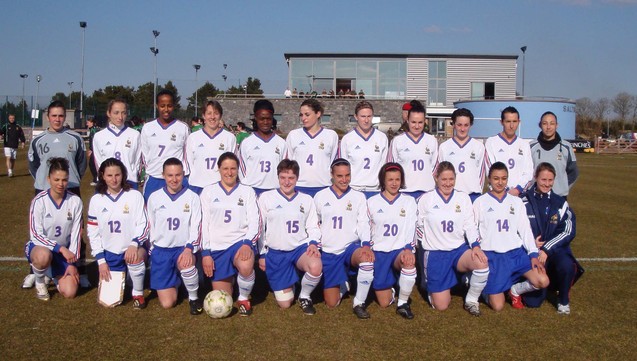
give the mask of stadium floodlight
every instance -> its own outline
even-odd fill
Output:
[[[150,48],[151,51],[154,55],[154,73],[153,90],[154,88],[153,97],[153,117],[156,118],[156,110],[157,102],[156,104],[157,90],[157,85],[158,81],[157,76],[157,55],[159,51],[157,47],[157,38],[160,34],[160,32],[156,30],[152,30],[152,31],[154,38],[154,46]]]
[[[195,112],[195,117],[199,116],[198,115],[198,70],[200,70],[201,66],[202,65],[196,64],[193,65],[196,74],[195,79],[195,85],[196,89],[195,94],[195,106],[194,104]]]

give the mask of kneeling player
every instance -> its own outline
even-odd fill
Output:
[[[356,295],[353,304],[353,311],[359,319],[366,319],[370,317],[365,303],[373,278],[373,271],[374,254],[371,247],[369,220],[365,195],[350,188],[351,172],[350,162],[342,158],[337,158],[331,164],[332,186],[318,192],[314,199],[319,219],[322,238],[322,256],[324,279],[324,297],[327,307],[337,307],[347,289],[348,271],[357,266],[358,271]]]
[[[202,264],[205,275],[211,278],[213,289],[221,289],[232,295],[234,282],[233,277],[238,273],[237,282],[239,290],[238,306],[240,315],[249,316],[252,312],[249,298],[255,282],[254,259],[254,253],[253,248],[256,244],[260,231],[259,227],[260,217],[254,190],[250,187],[237,183],[239,160],[233,153],[227,152],[220,156],[217,164],[221,180],[204,188],[201,194],[202,218],[203,229]]]
[[[67,191],[69,175],[69,165],[67,160],[62,158],[52,158],[48,160],[49,170],[47,178],[50,188],[37,194],[30,204],[30,241],[26,243],[25,254],[35,275],[35,282],[37,298],[45,301],[50,299],[48,286],[45,282],[45,273],[49,267],[57,285],[57,289],[64,298],[75,298],[79,284],[79,275],[75,262],[79,259],[82,222],[82,202],[80,198],[72,193]]]
[[[415,256],[413,252],[415,243],[415,233],[417,217],[417,205],[413,197],[399,192],[405,185],[403,168],[397,163],[387,163],[381,167],[379,174],[380,193],[368,199],[368,207],[372,225],[371,236],[375,259],[374,266],[374,280],[372,286],[374,288],[379,305],[384,308],[392,304],[394,300],[394,292],[393,288],[397,280],[400,287],[396,313],[404,318],[412,320],[414,316],[408,302],[416,280]],[[396,277],[396,272],[400,272],[400,276]]]
[[[146,267],[147,251],[145,247],[149,231],[149,226],[145,211],[143,197],[141,193],[133,189],[127,181],[127,171],[125,166],[119,159],[109,158],[102,162],[99,168],[99,179],[96,189],[96,194],[90,199],[87,227],[87,231],[90,241],[92,255],[97,259],[99,270],[99,282],[112,280],[110,271],[128,271],[133,284],[132,296],[134,309],[142,309],[146,307],[144,295],[144,282]]]
[[[199,250],[201,233],[201,208],[199,196],[191,190],[182,185],[184,175],[183,164],[177,158],[169,158],[164,162],[162,175],[166,182],[166,186],[152,193],[146,206],[151,227],[151,271],[150,278],[151,288],[157,290],[159,302],[165,308],[172,308],[177,303],[177,288],[180,283],[180,275],[188,292],[191,315],[199,315],[203,310],[202,303],[198,296],[198,272],[195,266],[195,253]]]
[[[295,187],[299,176],[299,164],[293,160],[284,159],[277,167],[277,171],[280,188],[262,193],[258,200],[259,207],[265,229],[259,245],[260,256],[259,263],[260,268],[265,271],[269,283],[281,308],[288,308],[292,305],[294,297],[293,286],[298,280],[297,269],[305,273],[301,282],[301,290],[299,296],[299,304],[305,314],[312,315],[316,312],[310,297],[311,293],[320,281],[322,274],[322,265],[319,247],[320,233],[314,201],[309,195],[296,191]]]
[[[503,309],[505,301],[504,292],[510,289],[509,293],[513,308],[523,308],[521,294],[547,287],[549,283],[544,267],[538,260],[538,251],[523,202],[520,198],[507,193],[508,172],[506,164],[497,161],[490,167],[488,178],[491,190],[478,198],[473,205],[475,217],[479,227],[479,231],[482,241],[481,246],[488,258],[490,272],[484,293],[488,295],[488,302],[492,309],[499,311]],[[514,284],[522,276],[526,277],[526,281]]]

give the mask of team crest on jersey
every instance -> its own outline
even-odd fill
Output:
[[[513,206],[510,206],[510,213],[511,215],[515,215],[515,210]]]
[[[553,224],[557,224],[558,222],[558,218],[557,214],[555,214],[551,216],[550,223]]]
[[[173,133],[171,136],[170,140],[172,141],[176,141],[176,134]]]
[[[128,214],[130,211],[129,205],[127,203],[124,205],[123,212],[124,214]]]
[[[426,155],[430,155],[431,153],[430,149],[427,147],[426,146],[425,153]]]
[[[523,154],[523,150],[520,148],[518,152],[518,155],[522,156]]]
[[[220,143],[219,148],[219,150],[223,150],[221,151],[225,150],[225,147],[223,143]]]
[[[562,159],[562,153],[558,153],[557,158],[558,161],[561,161]]]
[[[184,207],[183,212],[187,213],[190,212],[190,206],[187,202],[185,205],[184,203]]]
[[[132,144],[131,140],[129,139],[127,139],[125,146],[125,147],[130,148]]]
[[[239,196],[238,202],[238,206],[244,206],[244,202],[242,198],[240,197]]]
[[[375,145],[375,147],[374,151],[376,152],[380,152],[380,149],[378,145]]]
[[[318,148],[321,150],[324,150],[325,148],[325,146],[323,142],[320,143]]]
[[[72,220],[72,214],[70,210],[68,211],[67,212],[67,220],[70,221]]]
[[[461,208],[459,204],[456,204],[455,211],[457,213],[461,213]]]
[[[402,207],[399,215],[402,217],[405,217],[406,216],[406,212]]]
[[[280,150],[278,146],[276,147],[274,152],[276,153],[274,154],[280,154]]]
[[[348,201],[348,203],[346,207],[347,212],[348,211],[352,211],[352,207],[353,209],[351,202]]]
[[[304,213],[304,208],[301,204],[300,206],[300,212],[303,213]]]
[[[472,151],[470,157],[470,159],[475,159],[475,152]]]
[[[70,152],[74,151],[73,145],[71,144],[69,144],[68,147],[68,151]]]

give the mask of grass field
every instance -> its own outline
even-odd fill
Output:
[[[351,298],[345,299],[339,308],[330,311],[320,302],[315,316],[304,316],[298,307],[283,311],[278,309],[272,295],[260,290],[255,292],[254,313],[249,319],[236,316],[221,320],[189,315],[187,301],[170,310],[161,309],[156,299],[151,298],[147,310],[133,311],[130,301],[114,309],[104,309],[96,304],[96,289],[85,290],[76,300],[64,300],[54,291],[50,302],[36,300],[34,290],[22,291],[19,284],[29,268],[25,261],[0,262],[0,321],[0,360],[47,359],[206,359],[417,359],[484,359],[636,360],[634,344],[637,334],[637,262],[583,261],[586,273],[572,291],[571,316],[557,316],[553,303],[545,303],[541,309],[514,310],[507,306],[503,312],[495,313],[482,304],[483,317],[473,319],[463,310],[461,296],[454,296],[449,311],[438,312],[429,308],[420,294],[412,294],[412,308],[417,317],[412,322],[398,318],[393,309],[381,309],[375,304],[370,305],[371,320],[357,320],[351,311]],[[580,258],[637,257],[637,238],[632,227],[637,215],[637,156],[605,156],[582,154],[578,159],[581,175],[568,200],[577,215],[577,237],[573,244],[574,254]],[[25,153],[20,151],[16,178],[5,178],[3,165],[0,180],[0,214],[3,219],[0,256],[21,256],[24,243],[28,236],[27,213],[33,190],[32,180],[26,170]],[[86,176],[82,188],[86,210],[88,200],[93,191]]]

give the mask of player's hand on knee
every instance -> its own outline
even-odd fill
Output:
[[[177,262],[179,266],[180,269],[185,269],[190,267],[194,265],[193,255],[191,249],[187,247],[184,247],[184,249],[178,258]]]
[[[259,267],[261,270],[265,272],[266,270],[266,262],[265,258],[260,258],[258,261]]]
[[[210,256],[204,256],[202,259],[202,266],[204,273],[207,277],[212,277],[214,272],[214,261],[212,257]]]
[[[415,257],[413,253],[409,250],[406,249],[401,252],[400,257],[402,267],[410,267],[410,268],[415,266]]]
[[[541,274],[545,274],[546,272],[546,271],[543,265],[538,259],[539,258],[532,258],[531,261],[532,265],[532,269],[537,271],[537,272]]]
[[[135,245],[130,245],[125,252],[125,253],[124,257],[127,264],[135,264],[139,262],[137,251],[138,251],[138,247],[134,246]]]
[[[313,257],[319,257],[320,259],[320,252],[315,244],[310,244],[308,247],[306,252],[308,256]]]
[[[253,258],[254,253],[253,252],[252,247],[246,244],[245,244],[241,246],[237,252],[237,258],[242,261],[247,261]]]
[[[99,273],[99,277],[100,281],[107,281],[107,282],[111,280],[110,268],[106,262],[104,262],[98,266]]]
[[[68,263],[74,263],[78,260],[77,259],[76,255],[67,248],[65,247],[61,247],[59,251]]]
[[[487,263],[488,259],[486,255],[479,246],[476,246],[472,248],[472,250],[471,257],[473,262],[477,261],[481,263]]]
[[[79,283],[79,273],[76,267],[72,265],[69,265],[66,269],[64,274],[61,278],[70,277],[77,283]]]
[[[363,246],[361,249],[361,261],[364,262],[369,262],[373,263],[375,260],[374,252],[372,251],[371,247],[367,246]]]

